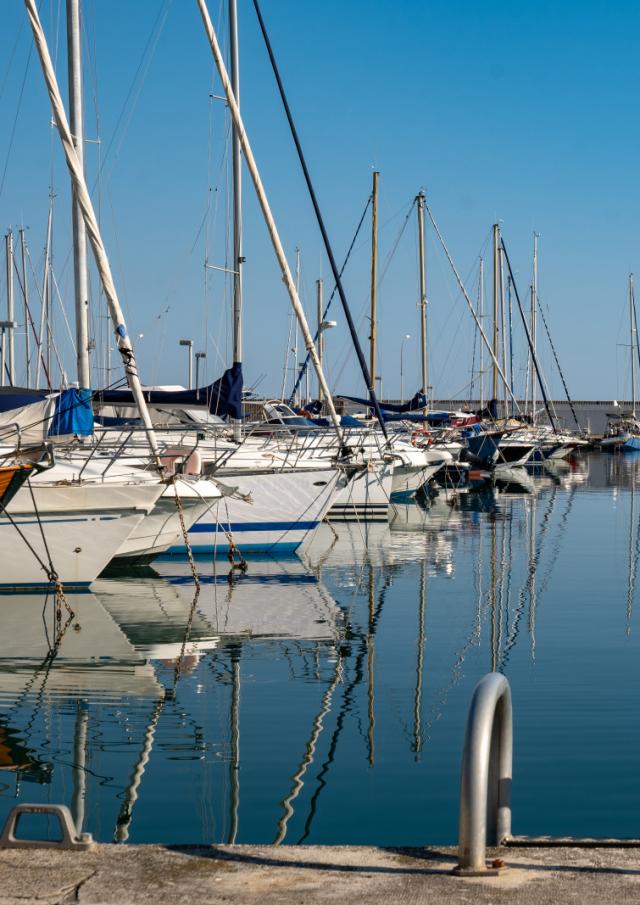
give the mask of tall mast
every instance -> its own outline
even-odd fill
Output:
[[[91,385],[89,358],[88,315],[88,307],[89,303],[86,228],[78,202],[76,190],[73,186],[72,194],[73,198],[72,205],[74,270],[77,362],[77,378],[79,387],[88,389]],[[84,141],[80,1],[81,0],[67,0],[67,28],[70,129],[80,169],[84,176]]]
[[[314,342],[292,276],[255,160],[232,88],[205,0],[196,0],[210,47],[220,78],[234,123],[236,127],[246,165],[251,176],[261,209],[280,268],[282,276],[301,330],[305,345],[317,374],[324,394],[332,423],[339,441],[343,441],[343,432],[325,376],[320,365]],[[32,6],[35,0],[24,0]]]
[[[636,384],[635,361],[637,339],[635,327],[634,308],[634,297],[633,276],[630,272],[628,280],[629,306],[630,320],[630,329],[631,341],[630,345],[631,365],[632,410],[632,414],[635,419],[636,412]]]
[[[293,354],[294,362],[292,371],[293,377],[293,387],[298,386],[299,362],[298,364],[299,348],[299,332],[297,323],[294,319],[293,328],[294,326],[294,337]],[[295,274],[295,284],[296,292],[299,298],[300,292],[300,280],[301,262],[300,249],[296,246],[295,253],[296,257]],[[294,396],[294,405],[298,405],[300,400],[299,387]]]
[[[375,392],[376,362],[377,332],[377,254],[378,188],[379,172],[374,170],[372,188],[372,244],[371,267],[371,296],[370,319],[371,324],[370,341],[370,369],[371,385]]]
[[[14,375],[14,304],[13,281],[13,234],[10,229],[6,236],[6,276],[7,300],[8,364],[8,375],[10,386],[15,386]],[[4,382],[4,377],[7,372],[7,363],[3,353],[3,384]]]
[[[148,442],[158,468],[160,468],[159,448],[140,382],[133,348],[129,337],[97,220],[81,166],[78,160],[43,29],[39,17],[35,0],[24,0],[41,64],[57,128],[76,195],[83,217],[108,305],[126,377],[144,426]]]
[[[323,364],[324,341],[322,325],[323,321],[323,280],[319,278],[316,282],[317,292],[317,333],[318,355],[321,367]],[[318,380],[318,398],[321,405],[323,401],[322,389]]]
[[[505,376],[509,377],[507,357],[506,315],[505,308],[504,262],[502,247],[499,250],[499,263],[500,283],[499,287],[500,297],[500,306],[501,326],[502,340],[501,344],[502,348],[502,365]],[[503,396],[504,402],[504,416],[507,418],[509,398],[506,381],[503,388],[504,392]]]
[[[242,252],[242,182],[240,142],[235,123],[232,123],[232,162],[233,184],[233,347],[233,363],[242,363],[242,266],[244,259]],[[230,77],[232,89],[238,105],[240,105],[239,58],[238,46],[237,5],[236,0],[229,0]]]
[[[481,324],[484,317],[484,259],[480,256],[479,269],[478,314]],[[480,356],[479,361],[480,377],[479,381],[480,403],[480,409],[484,409],[484,345],[481,339],[480,344]]]
[[[531,292],[531,312],[530,316],[532,349],[532,354],[536,355],[536,336],[537,314],[538,278],[538,234],[534,232],[533,237],[534,242],[533,251],[533,272]],[[531,405],[532,423],[535,424],[536,418],[536,393],[537,387],[536,372],[532,363],[531,372],[531,389],[530,393]]]
[[[422,390],[428,402],[427,344],[427,302],[424,235],[424,193],[420,191],[417,198],[419,253],[420,306],[421,340],[421,368]],[[427,415],[428,406],[423,409],[423,413]]]
[[[493,333],[492,343],[493,359],[492,388],[492,399],[497,401],[498,389],[498,370],[499,348],[499,282],[500,278],[499,273],[499,251],[500,233],[499,226],[497,223],[493,225],[493,317],[492,321]]]
[[[38,354],[35,381],[35,389],[39,388],[41,370],[44,366],[46,372],[45,376],[48,388],[52,390],[50,368],[50,363],[45,361],[45,348],[48,348],[45,337],[49,316],[50,300],[49,296],[50,288],[50,281],[49,277],[50,269],[51,245],[54,196],[50,190],[50,201],[47,226],[47,235],[44,256],[44,268],[43,285],[41,301],[41,314],[38,341]]]
[[[20,236],[21,250],[22,287],[24,303],[25,335],[26,386],[31,387],[31,367],[30,336],[31,320],[29,306],[27,274],[25,230],[22,227],[19,231]]]

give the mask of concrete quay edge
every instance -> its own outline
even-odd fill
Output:
[[[0,849],[0,905],[65,905],[69,903],[133,905],[175,903],[233,903],[237,905],[283,905],[344,902],[369,905],[399,903],[463,903],[523,905],[575,902],[583,905],[640,902],[640,847],[539,847],[489,849],[488,859],[502,858],[508,866],[498,877],[462,878],[451,875],[457,856],[453,847],[381,848],[362,846],[280,846],[258,845],[170,846],[150,845],[97,845],[87,852],[67,852],[48,849]]]

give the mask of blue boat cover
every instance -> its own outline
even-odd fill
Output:
[[[192,390],[169,391],[157,390],[144,390],[143,395],[149,405],[161,405],[184,409],[195,408],[206,406],[211,414],[238,419],[242,419],[242,393],[243,383],[242,364],[236,361],[218,380],[206,387]],[[131,406],[135,405],[131,391],[127,390],[111,390],[100,391],[95,394],[95,401],[100,405]]]
[[[358,419],[348,415],[342,415],[340,418],[340,423],[341,427],[366,429],[367,425]],[[323,427],[332,427],[332,422],[327,418],[318,418],[320,417],[311,419],[314,426]]]
[[[408,403],[398,404],[387,403],[380,406],[383,415],[387,412],[396,412],[400,413],[411,412],[427,406],[427,399],[423,392],[417,392]],[[349,400],[361,405],[371,408],[371,401],[367,399],[340,394],[340,398]]]
[[[56,403],[51,425],[48,432],[49,436],[73,435],[80,436],[88,436],[92,434],[94,428],[93,413],[91,401],[91,390],[71,388],[62,391],[56,399]]]
[[[50,390],[34,390],[26,388],[14,387],[2,387],[0,390],[0,412],[4,412],[19,408],[43,400],[46,396],[50,394]]]

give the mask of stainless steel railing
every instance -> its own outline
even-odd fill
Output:
[[[476,686],[471,703],[467,721],[461,771],[458,862],[456,872],[461,873],[483,873],[487,872],[486,845],[499,845],[511,836],[511,802],[513,731],[511,693],[509,683],[503,675],[494,672],[484,676]]]

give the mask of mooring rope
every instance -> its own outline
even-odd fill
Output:
[[[200,583],[190,543],[184,517],[184,512],[178,491],[176,475],[173,475],[172,480],[174,491],[174,496],[182,533],[192,576],[197,590],[199,591],[200,587]]]

